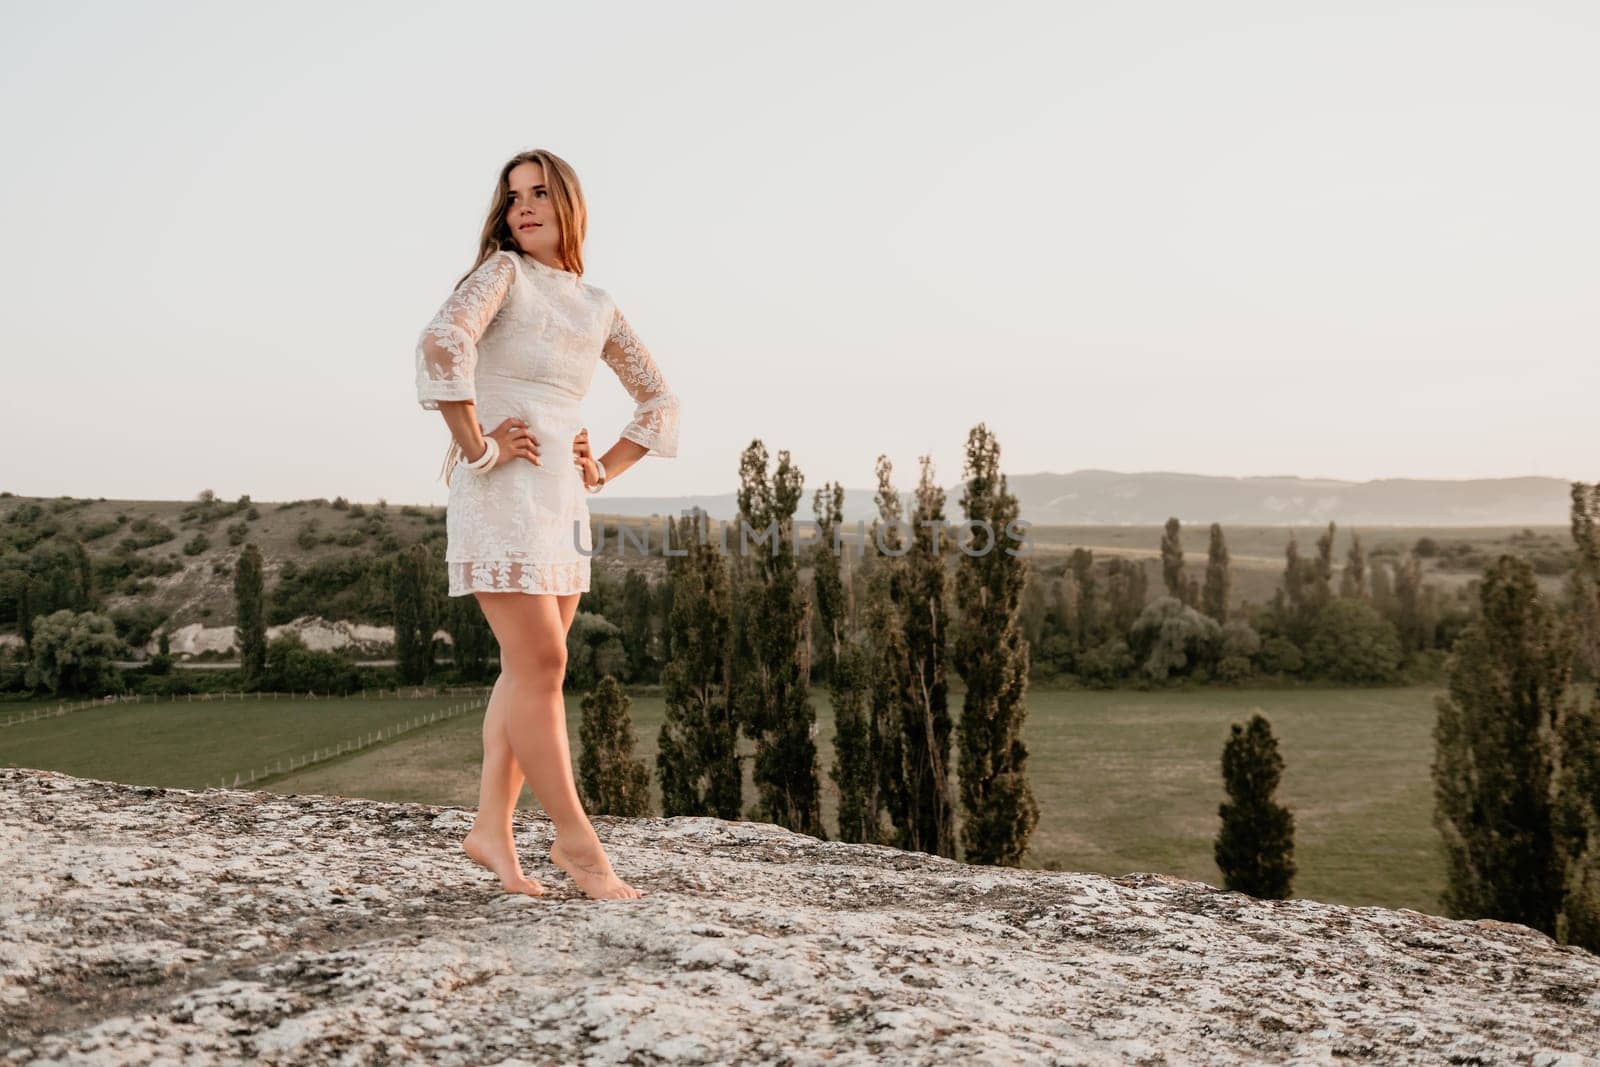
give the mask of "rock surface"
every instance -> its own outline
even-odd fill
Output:
[[[266,635],[269,642],[286,633],[297,633],[311,651],[347,650],[357,655],[372,655],[394,651],[394,630],[392,626],[379,626],[355,623],[345,620],[327,620],[319,616],[303,616],[286,623],[267,627]],[[168,635],[170,655],[181,657],[206,653],[228,654],[236,651],[237,629],[234,625],[210,626],[195,622],[173,629]],[[142,648],[150,656],[159,651],[159,639],[153,635]],[[447,631],[437,630],[433,636],[447,646],[452,641]]]
[[[1162,875],[1124,877],[975,867],[916,853],[819,841],[769,825],[698,818],[594,819],[619,871],[647,894],[637,901],[589,902],[546,858],[552,827],[541,815],[517,816],[525,869],[550,889],[546,898],[506,897],[457,848],[471,813],[461,809],[235,791],[194,792],[114,785],[37,771],[0,769],[0,1056],[3,1062],[310,1062],[567,1063],[730,1062],[1235,1063],[1335,1061],[1580,1064],[1600,1055],[1600,959],[1522,926],[1300,900],[1269,902]]]

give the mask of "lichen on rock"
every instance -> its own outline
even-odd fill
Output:
[[[1296,1061],[1581,1063],[1600,1054],[1600,959],[1522,926],[1300,900],[1262,901],[1182,879],[983,868],[886,848],[825,842],[768,825],[701,818],[594,819],[619,873],[648,894],[639,900],[590,902],[546,859],[553,828],[542,815],[518,813],[517,835],[527,871],[551,889],[544,899],[507,895],[458,851],[470,811],[329,797],[123,786],[10,768],[0,771],[0,1047],[5,1062],[498,1063],[746,1062],[1237,1063]]]

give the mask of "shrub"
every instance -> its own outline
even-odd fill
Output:
[[[1130,629],[1130,638],[1136,657],[1143,657],[1143,672],[1154,681],[1162,681],[1173,675],[1185,675],[1215,660],[1221,641],[1221,628],[1216,621],[1172,596],[1160,596],[1146,605]]]
[[[128,528],[132,536],[125,537],[119,543],[119,547],[128,552],[134,552],[147,547],[173,540],[177,536],[171,529],[158,522],[145,518],[132,521]]]
[[[1357,684],[1391,682],[1398,677],[1401,660],[1399,636],[1396,628],[1367,601],[1351,598],[1339,598],[1320,605],[1312,617],[1305,653],[1306,664],[1311,673],[1338,681]]]
[[[120,639],[132,648],[142,648],[148,643],[158,627],[168,618],[167,613],[151,604],[141,603],[129,607],[119,608],[111,612],[110,616]]]
[[[113,662],[124,647],[110,618],[102,614],[62,609],[35,619],[26,683],[30,688],[47,690],[54,695],[75,694],[96,696],[122,691],[121,677]]]
[[[1221,626],[1221,645],[1219,657],[1215,669],[1215,676],[1219,681],[1230,684],[1236,684],[1250,678],[1255,672],[1255,660],[1261,651],[1262,640],[1255,628],[1243,619],[1233,619]]]
[[[1255,673],[1254,665],[1250,659],[1242,657],[1224,655],[1218,662],[1216,668],[1216,677],[1218,681],[1228,684],[1238,684],[1247,680]]]
[[[1297,674],[1304,669],[1304,658],[1299,648],[1289,639],[1280,636],[1268,637],[1263,643],[1259,657],[1262,670],[1272,674]]]
[[[598,685],[601,678],[607,674],[624,674],[626,670],[626,651],[621,639],[621,630],[601,614],[579,610],[569,631],[567,640],[568,658],[567,681],[569,686],[580,689],[591,689]]]
[[[1122,637],[1112,637],[1100,645],[1080,653],[1077,658],[1076,673],[1080,681],[1087,686],[1098,688],[1108,688],[1132,670],[1134,663],[1132,652],[1127,642]]]
[[[361,678],[353,660],[347,652],[309,650],[299,634],[284,633],[268,644],[267,665],[261,688],[287,692],[302,692],[311,691],[321,694],[347,694],[361,689]]]

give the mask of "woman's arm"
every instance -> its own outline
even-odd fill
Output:
[[[471,400],[461,401],[439,401],[438,408],[450,430],[456,450],[464,461],[471,462],[482,456],[488,445],[476,416],[475,402]]]
[[[599,458],[607,473],[606,484],[608,485],[647,453],[648,449],[631,440],[621,439]],[[574,441],[576,461],[582,469],[584,484],[589,487],[598,480],[598,473],[593,464],[593,459],[585,427]]]
[[[477,362],[477,343],[504,302],[516,269],[507,256],[496,254],[475,269],[449,297],[423,330],[415,350],[416,399],[424,410],[439,410],[440,400],[475,400],[474,374]]]
[[[621,432],[621,439],[603,458],[610,476],[611,458],[615,454],[622,470],[647,453],[666,458],[677,456],[680,401],[669,387],[649,351],[638,338],[618,308],[614,313],[609,334],[602,351],[602,358],[615,373],[636,404],[630,420]]]
[[[487,446],[475,412],[475,372],[478,359],[477,344],[503,304],[515,276],[516,267],[506,255],[496,254],[477,267],[454,291],[423,330],[414,353],[416,397],[423,410],[440,410],[454,439],[444,465],[446,479],[457,455],[470,461],[482,455]]]
[[[608,485],[641,458],[650,453],[665,457],[677,456],[679,401],[667,386],[652,356],[635,334],[619,310],[614,307],[612,322],[601,357],[615,373],[636,404],[633,414],[618,440],[599,459],[606,469]],[[593,486],[598,479],[585,428],[574,443],[585,486]]]

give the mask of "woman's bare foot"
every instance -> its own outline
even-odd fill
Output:
[[[473,862],[497,875],[505,892],[541,896],[546,892],[541,884],[523,875],[511,834],[494,835],[474,825],[462,843],[463,850]]]
[[[645,895],[617,877],[597,840],[587,846],[581,846],[570,853],[566,851],[563,840],[559,835],[552,843],[549,854],[553,863],[569,874],[587,896],[596,899],[632,899]]]

